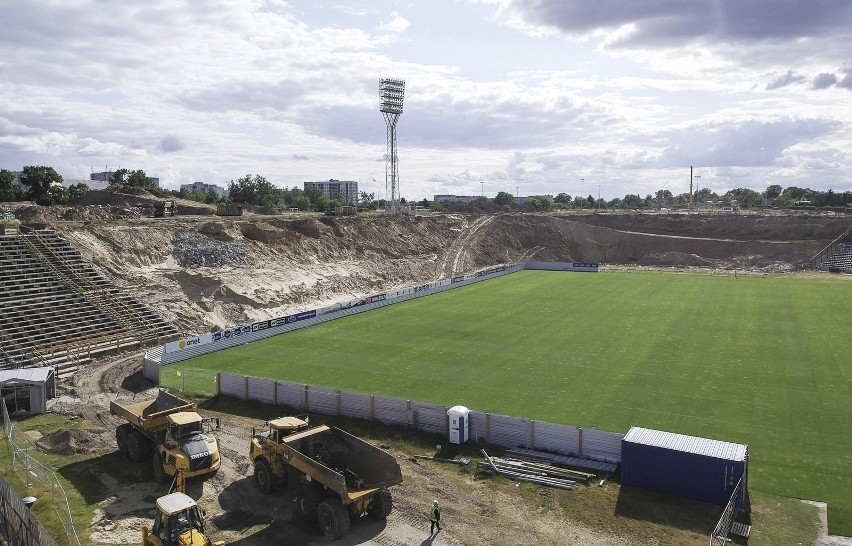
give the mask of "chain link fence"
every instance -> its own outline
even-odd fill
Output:
[[[15,427],[9,416],[5,401],[1,401],[4,432],[11,458],[11,471],[26,485],[28,494],[31,487],[40,489],[43,500],[51,502],[64,529],[67,541],[61,544],[71,546],[81,546],[72,518],[67,496],[55,473],[30,454],[37,451],[31,440],[21,431]],[[0,477],[0,532],[12,546],[60,546],[31,513],[25,500],[33,502],[30,498],[22,499],[6,480]]]

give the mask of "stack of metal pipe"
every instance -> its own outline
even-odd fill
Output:
[[[523,481],[563,489],[571,489],[578,479],[583,479],[578,476],[571,476],[571,471],[547,465],[490,457],[484,449],[480,450],[487,461],[478,464],[487,472],[495,473],[517,481]]]

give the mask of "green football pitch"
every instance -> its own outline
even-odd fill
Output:
[[[852,281],[846,277],[748,276],[629,272],[578,273],[525,271],[337,320],[174,364],[174,368],[216,370],[447,405],[463,404],[473,409],[622,433],[634,425],[750,445],[749,489],[829,503],[830,533],[852,536],[852,353],[849,342],[852,325]]]

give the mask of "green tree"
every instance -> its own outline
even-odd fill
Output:
[[[744,188],[738,188],[728,191],[723,197],[723,199],[737,202],[738,206],[745,208],[749,208],[758,206],[762,204],[764,200],[761,194],[752,189]]]
[[[113,173],[110,183],[116,185],[122,185],[126,184],[126,179],[129,173],[128,169],[119,169]]]
[[[373,208],[375,198],[374,193],[368,193],[365,191],[361,191],[359,195],[359,202],[361,206],[368,209]]]
[[[627,194],[622,201],[623,208],[630,209],[638,209],[643,208],[644,202],[641,197],[637,194]]]
[[[291,194],[289,205],[290,207],[294,207],[300,210],[305,211],[310,208],[310,202],[308,198],[302,193],[297,194]]]
[[[655,196],[658,207],[659,206],[669,205],[672,204],[674,197],[670,190],[665,189],[661,189],[656,192]]]
[[[18,186],[14,185],[14,181],[15,177],[13,172],[5,169],[0,169],[0,202],[7,201],[21,201],[24,197],[23,190]]]
[[[132,187],[145,188],[153,188],[154,185],[147,175],[144,170],[136,170],[129,173],[126,179],[126,184]]]
[[[70,186],[67,190],[67,196],[69,201],[80,198],[87,193],[90,189],[88,185],[84,183],[78,183]]]
[[[311,186],[304,190],[304,194],[308,199],[311,203],[315,203],[323,193],[322,190],[315,186]]]
[[[219,195],[217,194],[215,190],[211,188],[205,193],[204,197],[203,202],[207,204],[215,204],[219,203],[220,199]]]
[[[501,191],[497,193],[494,199],[494,203],[500,205],[510,205],[515,202],[515,198],[509,192]]]
[[[559,193],[554,199],[554,202],[564,204],[569,204],[573,201],[570,195],[566,193],[562,192],[563,193]]]
[[[27,188],[26,193],[26,197],[40,204],[48,204],[43,202],[47,197],[50,189],[52,185],[61,185],[63,179],[52,167],[40,166],[25,166],[20,177],[21,184]]]
[[[36,202],[41,205],[51,205],[64,204],[68,202],[68,190],[60,184],[53,184],[48,188],[47,192],[40,197]]]
[[[773,200],[780,196],[783,190],[782,186],[778,185],[770,185],[764,190],[763,195],[766,200]]]
[[[268,207],[276,207],[279,203],[279,188],[260,175],[255,175],[255,183],[257,190],[255,202],[251,204]]]
[[[251,205],[274,207],[279,204],[279,200],[282,194],[275,186],[262,176],[258,174],[253,177],[247,174],[246,176],[235,181],[232,180],[229,184],[229,195],[232,202],[239,202]]]

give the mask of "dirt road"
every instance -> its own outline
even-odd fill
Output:
[[[387,449],[399,459],[405,482],[393,488],[394,509],[385,523],[366,518],[353,522],[350,533],[334,545],[402,546],[417,545],[475,546],[545,544],[623,545],[632,543],[624,537],[615,537],[570,520],[558,508],[557,498],[571,492],[543,491],[546,507],[523,496],[513,484],[498,486],[486,480],[477,480],[469,469],[414,459],[410,454]],[[83,369],[74,376],[71,389],[52,402],[52,411],[82,416],[84,422],[71,436],[84,434],[93,458],[89,472],[100,481],[102,496],[91,525],[91,539],[95,542],[109,544],[137,544],[143,527],[151,524],[150,519],[139,516],[151,510],[149,500],[165,492],[155,484],[147,462],[137,463],[119,459],[114,442],[114,429],[121,421],[108,413],[109,401],[143,400],[156,395],[156,388],[141,377],[141,352],[111,358]],[[233,545],[258,546],[273,544],[304,545],[330,544],[313,525],[304,522],[296,516],[294,499],[284,490],[263,496],[257,489],[246,452],[252,427],[262,425],[261,419],[222,413],[222,427],[214,432],[219,441],[223,465],[214,477],[203,480],[189,480],[188,493],[197,499],[210,518],[212,536]],[[120,483],[111,473],[113,465],[143,465],[140,482],[133,484]],[[427,510],[433,499],[440,499],[443,509],[444,530],[430,537]],[[68,444],[53,445],[46,436],[41,445],[59,452]],[[380,439],[365,438],[379,445]]]

